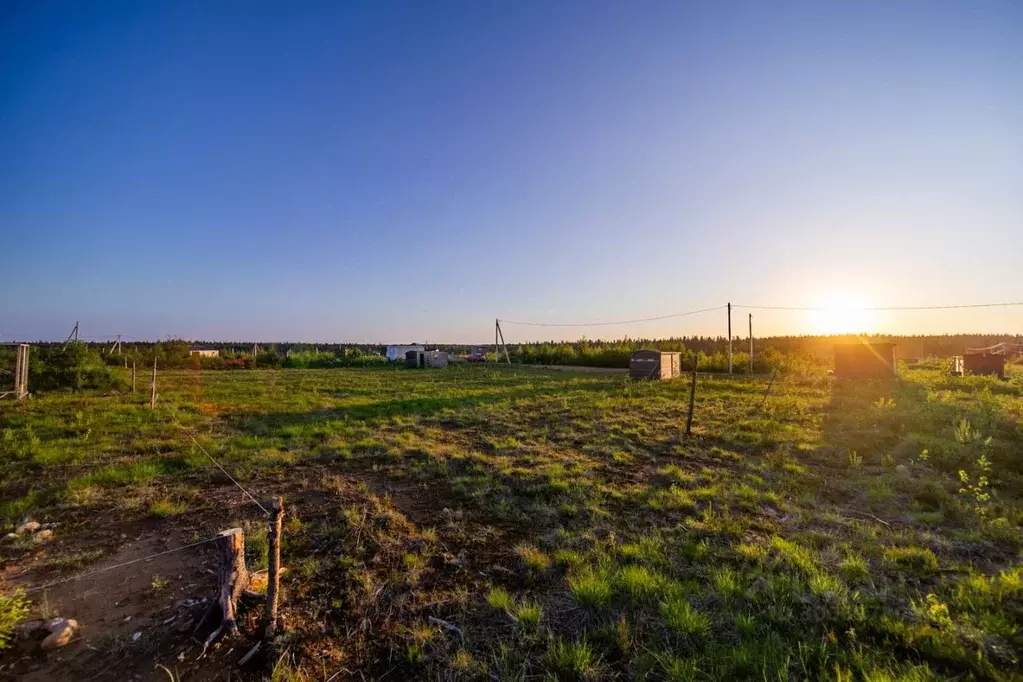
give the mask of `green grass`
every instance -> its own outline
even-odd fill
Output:
[[[710,630],[711,621],[709,616],[694,609],[687,599],[680,595],[669,595],[667,599],[660,604],[661,621],[668,630],[684,637],[706,637]]]
[[[615,577],[604,568],[596,568],[585,566],[571,573],[567,582],[569,591],[572,597],[579,605],[596,609],[608,608],[615,593]]]
[[[599,678],[600,672],[600,658],[594,649],[584,638],[581,642],[568,642],[561,640],[555,640],[550,643],[547,654],[547,664],[549,673],[557,680],[571,681],[594,680]]]
[[[88,569],[111,551],[83,552],[96,539],[177,532],[196,541],[229,524],[245,527],[249,569],[267,565],[266,519],[188,439],[188,432],[262,502],[277,491],[285,496],[284,560],[287,622],[318,624],[289,631],[288,676],[320,680],[323,651],[371,679],[840,679],[844,680],[1019,679],[1021,611],[1005,606],[1023,602],[1023,377],[1014,365],[1009,380],[947,377],[936,363],[922,363],[890,382],[839,381],[806,368],[782,376],[761,408],[765,381],[719,376],[699,378],[693,437],[683,438],[688,381],[632,383],[620,376],[486,366],[426,372],[384,368],[161,373],[159,409],[149,411],[144,396],[56,393],[5,405],[0,434],[0,515],[9,531],[28,516],[44,522],[66,516],[78,544],[48,544],[45,556],[24,539],[0,545],[0,562],[27,569],[32,582]],[[985,490],[963,490],[960,469],[974,488],[985,475]]]

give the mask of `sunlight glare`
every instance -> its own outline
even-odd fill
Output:
[[[863,308],[870,306],[862,299],[857,297],[845,295],[833,295],[826,299],[820,304],[821,310],[812,311],[812,322],[815,333],[828,334],[839,334],[869,332],[873,325],[873,312]]]

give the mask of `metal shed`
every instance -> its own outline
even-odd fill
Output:
[[[968,354],[962,355],[964,373],[979,375],[995,375],[1002,379],[1005,378],[1005,355],[982,353]]]
[[[443,368],[447,366],[448,362],[448,353],[443,351],[436,350],[432,351],[425,351],[423,354],[424,365],[429,368]]]
[[[654,350],[636,350],[630,356],[629,374],[632,379],[671,379],[679,376],[681,372],[681,352],[665,352]]]
[[[895,374],[894,343],[886,342],[863,342],[861,343],[851,343],[835,344],[834,348],[835,370],[835,375],[839,377],[854,378],[862,378],[891,376]]]
[[[430,351],[408,350],[405,355],[406,361],[406,366],[410,368],[442,368],[447,366],[448,362],[448,353],[443,351],[436,350]]]

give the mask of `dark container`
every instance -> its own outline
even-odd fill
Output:
[[[993,375],[1003,379],[1005,378],[1005,356],[1001,355],[981,353],[963,354],[963,369],[966,374],[981,375]]]
[[[639,350],[633,352],[630,357],[629,371],[631,379],[669,379],[678,377],[681,371],[681,352],[665,352],[654,350]]]
[[[865,342],[861,343],[836,344],[834,348],[835,372],[836,377],[855,378],[862,378],[891,376],[895,374],[894,348],[895,344],[887,342]]]

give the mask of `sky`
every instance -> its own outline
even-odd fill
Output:
[[[84,337],[393,342],[483,342],[493,337],[494,319],[562,323],[628,320],[724,305],[824,306],[827,312],[754,311],[755,335],[857,331],[897,333],[1023,332],[1023,308],[867,313],[842,308],[1023,301],[1023,4],[1015,0],[802,2],[724,1],[265,2],[260,0],[84,2],[24,0],[0,3],[0,340],[63,339],[78,320]],[[630,324],[563,328],[503,324],[506,340],[726,334],[725,312]],[[746,310],[733,317],[745,336]]]

